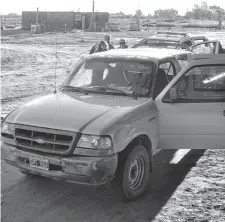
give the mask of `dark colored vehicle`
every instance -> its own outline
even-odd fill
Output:
[[[184,50],[191,51],[196,54],[218,54],[219,52],[219,46],[220,42],[215,40],[216,41],[210,41],[204,36],[193,36],[186,33],[180,32],[165,32],[159,31],[154,35],[150,37],[146,38],[142,40],[138,43],[131,47],[134,48],[141,48],[145,47],[156,48],[167,48],[180,49]]]
[[[159,43],[143,44],[143,45],[141,44],[134,47],[134,46],[131,48],[160,48],[175,49],[179,49],[183,50],[190,51],[192,52],[192,48],[184,44],[180,44],[168,42],[159,42]]]
[[[182,44],[186,45],[190,47],[200,42],[204,42],[209,40],[204,36],[190,36],[189,34],[180,32],[166,32],[158,31],[160,32],[156,32],[156,34],[150,37],[146,38],[142,40],[138,43],[133,46],[133,48],[136,48],[141,45],[148,45],[155,44],[159,43],[159,44],[163,43]]]

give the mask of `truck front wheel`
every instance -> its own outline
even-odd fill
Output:
[[[122,188],[123,193],[126,200],[134,200],[136,199],[144,193],[148,185],[149,178],[150,172],[150,161],[149,154],[146,148],[142,145],[136,145],[129,151],[127,155],[124,159],[123,163],[120,163],[119,169],[117,171],[116,177],[113,182],[115,188],[115,186]]]

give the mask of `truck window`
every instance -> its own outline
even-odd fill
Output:
[[[214,50],[215,46],[213,42],[209,42],[211,43],[204,43],[197,45],[193,46],[192,49],[195,54],[213,54],[214,52]]]
[[[92,81],[93,71],[92,69],[89,69],[85,67],[85,64],[83,64],[80,69],[79,69],[77,73],[76,78],[74,78],[71,82],[71,86],[74,86],[79,87],[83,85],[87,85],[91,84]]]
[[[175,68],[173,63],[171,61],[167,61],[162,63],[159,65],[158,71],[156,75],[156,82],[155,82],[153,98],[156,98],[161,92],[168,84],[174,77],[176,74]]]
[[[197,39],[199,40],[194,40],[194,44],[196,44],[204,42],[204,40],[202,39]]]
[[[189,47],[192,46],[192,42],[189,40],[182,43],[183,44],[189,46]]]
[[[166,76],[170,82],[176,74],[176,70],[173,63],[169,61],[167,62],[161,63],[159,66],[159,68],[164,70],[166,74]]]
[[[188,63],[187,56],[187,54],[183,54],[185,55],[178,55],[177,58],[179,63],[181,67],[182,70]]]
[[[73,71],[63,86],[67,87],[79,87],[93,93],[112,94],[119,93],[125,94],[126,93],[131,94],[135,94],[139,96],[148,96],[151,84],[154,71],[154,63],[144,60],[139,59],[135,59],[127,61],[126,59],[98,58],[93,58],[90,60],[84,60],[84,62]],[[109,89],[103,90],[104,87],[114,88],[114,91]],[[118,91],[115,90],[118,89]]]
[[[218,101],[224,101],[225,99],[225,65],[206,65],[202,66],[199,66],[191,68],[176,84],[174,87],[175,88],[177,93],[177,97],[182,100],[188,102],[196,101],[198,102],[211,101],[209,102]]]

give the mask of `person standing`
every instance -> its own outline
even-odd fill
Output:
[[[107,42],[103,41],[99,41],[101,42],[95,44],[90,51],[89,54],[93,54],[99,52],[108,51],[109,50],[109,46],[108,46]]]
[[[111,44],[110,40],[111,42],[111,36],[109,34],[105,34],[103,38],[103,40],[107,45],[107,50],[115,49],[113,48],[115,47]],[[101,42],[103,42],[101,41],[97,43],[91,48],[91,49],[89,53],[90,54],[96,53],[95,52],[99,49],[97,49],[100,43]]]
[[[114,49],[114,47],[111,43],[111,35],[109,34],[105,34],[104,37],[104,41],[106,41],[109,46],[109,50]]]
[[[109,49],[107,43],[104,41],[100,41],[94,52],[95,53],[99,52],[108,51]]]
[[[120,47],[119,45],[118,49],[123,49],[128,48],[128,47],[124,39],[120,39],[119,43]]]

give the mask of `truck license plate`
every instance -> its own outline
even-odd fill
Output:
[[[48,160],[45,159],[40,157],[33,156],[29,156],[29,164],[32,168],[33,167],[45,170],[49,170],[49,164]]]

